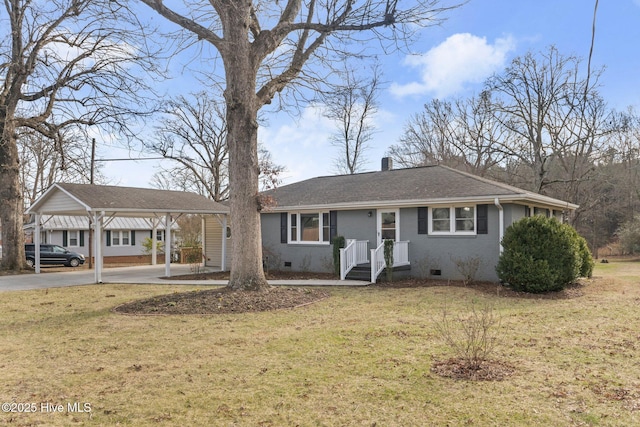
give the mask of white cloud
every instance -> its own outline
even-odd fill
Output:
[[[291,121],[289,115],[281,115],[277,120],[270,120],[270,126],[259,128],[259,141],[270,151],[275,162],[286,167],[286,171],[283,175],[283,185],[315,177],[336,174],[335,159],[340,153],[338,149],[332,145],[330,139],[336,128],[336,124],[323,115],[323,105],[313,105],[304,109],[297,121]],[[402,124],[396,112],[381,107],[372,119],[376,129],[368,150],[364,154],[367,161],[362,170],[379,170],[380,159],[388,148],[390,144],[394,143],[402,129]]]
[[[464,89],[466,84],[480,83],[493,73],[504,67],[508,53],[515,49],[515,41],[511,36],[497,39],[493,45],[488,43],[486,38],[477,36],[467,33],[461,33],[450,36],[442,43],[422,55],[410,56],[405,59],[405,65],[420,69],[421,81],[404,84],[393,83],[390,88],[391,93],[399,97],[410,95],[422,95],[431,92],[435,97],[442,98],[451,95]]]
[[[332,167],[331,158],[334,148],[330,145],[329,138],[334,128],[332,122],[323,116],[321,106],[309,106],[302,113],[299,119],[294,122],[287,121],[274,126],[274,119],[269,127],[260,127],[259,132],[259,141],[271,152],[274,162],[285,166],[287,170],[284,174],[284,183],[290,183],[309,178],[328,174]],[[281,118],[289,118],[289,115],[282,115]]]

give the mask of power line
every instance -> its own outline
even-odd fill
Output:
[[[103,159],[96,159],[93,161],[98,162],[121,161],[133,161],[154,160],[162,160],[167,159],[164,157],[146,157],[142,158],[123,158]]]

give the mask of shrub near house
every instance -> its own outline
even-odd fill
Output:
[[[581,276],[590,276],[593,268],[593,261],[585,241],[570,225],[561,223],[554,218],[548,218],[540,216],[536,216],[522,219],[508,227],[502,240],[503,252],[499,259],[496,271],[501,280],[516,290],[535,293],[561,290]]]

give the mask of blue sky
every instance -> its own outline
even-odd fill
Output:
[[[563,55],[575,55],[584,59],[585,70],[591,39],[594,0],[473,0],[451,13],[442,25],[424,30],[420,39],[413,47],[415,55],[398,54],[379,57],[386,85],[379,98],[379,110],[375,119],[377,131],[366,154],[365,170],[377,170],[387,149],[398,140],[409,117],[421,111],[423,105],[434,98],[467,97],[477,93],[488,76],[504,69],[512,59],[529,51],[540,52],[554,44]],[[598,9],[592,68],[605,67],[600,92],[612,108],[623,110],[629,106],[640,107],[640,0],[601,0]],[[268,116],[268,125],[259,130],[259,140],[272,154],[275,161],[288,169],[282,177],[285,184],[317,176],[335,174],[334,160],[338,150],[327,141],[335,127],[321,115],[319,106],[307,106],[297,118],[285,113]],[[108,162],[103,170],[112,184],[147,188],[158,162]],[[174,79],[171,84],[186,88],[193,87],[197,90],[195,81],[186,75]],[[101,157],[127,157],[127,150],[100,151]],[[132,151],[131,156],[144,155]]]

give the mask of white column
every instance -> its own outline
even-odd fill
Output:
[[[35,273],[38,274],[40,273],[40,250],[39,250],[41,242],[41,235],[40,237],[41,229],[40,230],[41,215],[36,213],[35,218],[35,224],[34,239],[35,269]]]
[[[167,213],[165,217],[165,276],[170,278],[171,274],[170,272],[171,252],[171,238],[172,240],[171,230],[172,222],[170,213]]]
[[[96,213],[94,216],[94,225],[93,223],[94,231],[94,275],[95,283],[102,283],[102,269],[103,265],[102,246],[103,214]]]
[[[151,252],[151,258],[152,258],[151,262],[152,266],[157,264],[157,227],[158,223],[155,219],[151,221],[153,226],[152,231],[152,237],[151,241],[152,245]]]

